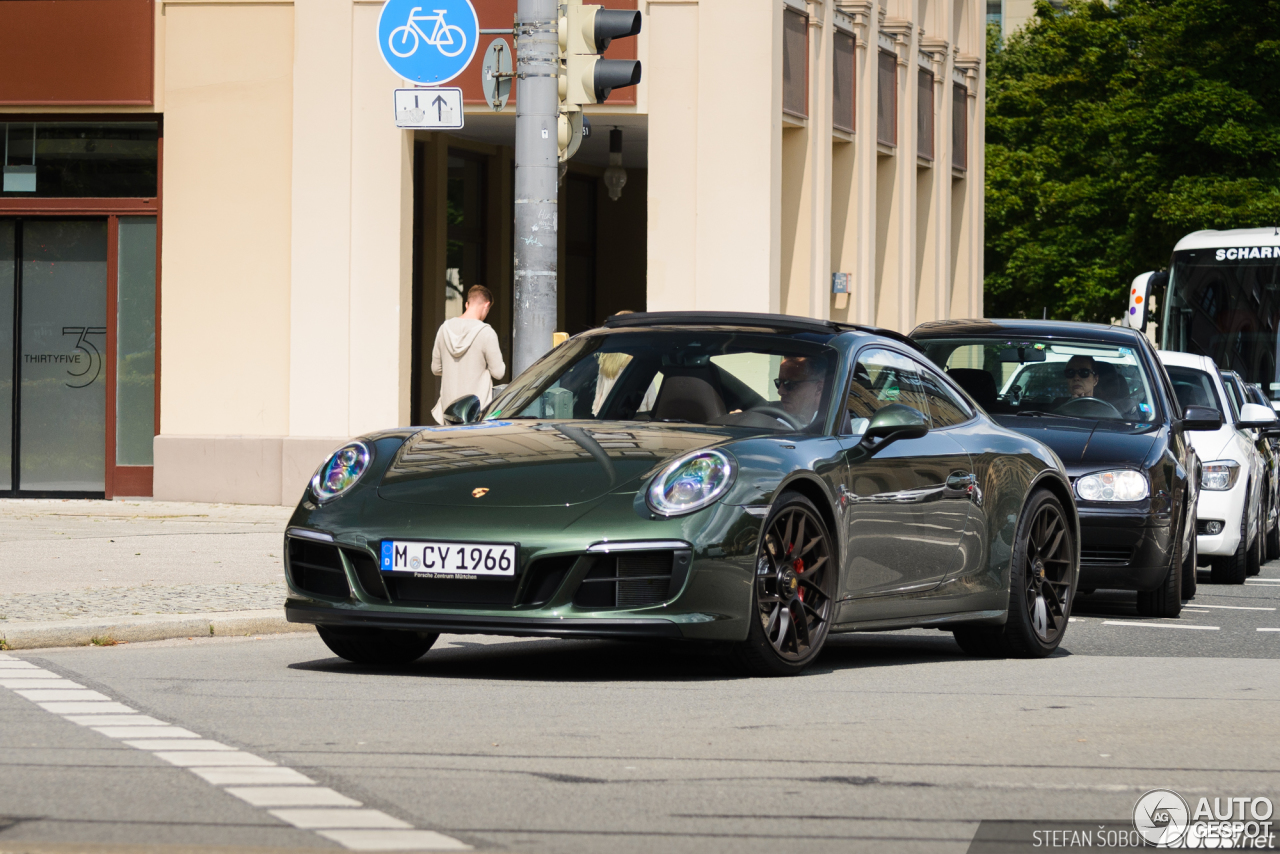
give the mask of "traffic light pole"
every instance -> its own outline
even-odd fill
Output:
[[[559,163],[558,132],[559,96],[558,0],[518,0],[516,21],[517,93],[515,168],[513,354],[513,377],[523,371],[550,349],[557,319],[557,250]]]

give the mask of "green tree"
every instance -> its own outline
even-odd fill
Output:
[[[1280,0],[1069,0],[1060,11],[1038,0],[1034,19],[1002,44],[994,26],[988,33],[985,298],[987,316],[1050,317],[1104,322],[1122,314],[1131,278],[1144,270],[1165,268],[1175,241],[1190,230],[1206,229],[1280,225]]]

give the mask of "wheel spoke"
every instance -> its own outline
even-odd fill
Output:
[[[795,551],[797,545],[802,544],[804,539],[804,530],[806,519],[805,515],[800,515],[799,521],[789,555],[795,558],[801,557],[802,552]]]
[[[819,535],[810,540],[797,555],[797,557],[802,557],[810,552],[816,545],[822,541],[822,537]]]
[[[787,636],[791,631],[791,615],[789,609],[785,607],[780,607],[778,615],[778,627],[776,639],[772,644],[782,652]]]
[[[785,531],[781,538],[781,545],[784,549],[793,542],[791,536],[792,530],[792,526],[795,515],[794,513],[789,513],[786,518],[786,524]],[[781,557],[789,557],[788,552],[784,551]]]
[[[817,570],[825,564],[828,558],[824,555],[809,566],[805,568],[804,573],[800,578],[811,578],[815,575]]]
[[[1047,607],[1043,596],[1037,596],[1034,602],[1032,616],[1033,625],[1037,633],[1043,638],[1048,638],[1047,629],[1048,618],[1047,611]]]
[[[798,653],[801,642],[806,650],[810,645],[810,634],[808,622],[804,617],[803,611],[797,620],[793,614],[793,625],[795,626],[797,651]]]

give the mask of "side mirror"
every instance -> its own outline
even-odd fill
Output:
[[[1189,406],[1184,409],[1182,424],[1184,429],[1192,431],[1213,431],[1221,428],[1223,421],[1222,413],[1212,407]]]
[[[882,440],[874,445],[873,452],[878,450],[897,440],[923,437],[929,430],[928,417],[918,410],[902,404],[890,404],[877,411],[870,421],[863,435],[862,443],[867,446],[875,439]]]
[[[479,398],[475,395],[465,395],[452,402],[443,410],[443,419],[446,425],[453,426],[473,423],[479,420],[481,405]]]
[[[1267,428],[1275,425],[1277,419],[1276,414],[1270,407],[1254,403],[1246,403],[1241,408],[1241,415],[1237,426],[1244,428]]]

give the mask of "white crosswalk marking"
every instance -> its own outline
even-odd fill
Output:
[[[225,791],[256,807],[277,807],[267,811],[278,819],[301,829],[311,830],[349,849],[362,851],[425,850],[469,850],[471,846],[437,832],[414,829],[411,824],[379,810],[364,808],[361,803],[329,788],[314,785],[314,781],[292,769],[280,767],[270,761],[135,711],[103,694],[24,661],[0,653],[0,686],[75,724],[88,727],[105,737],[120,739],[129,747],[143,750],[172,765],[188,769],[212,785],[234,787]]]

